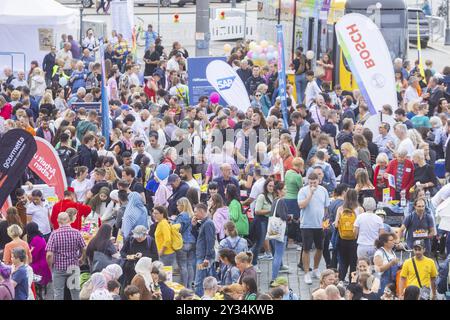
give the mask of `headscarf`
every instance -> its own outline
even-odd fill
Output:
[[[117,280],[122,276],[123,272],[122,268],[117,264],[112,264],[103,269],[102,273],[106,279],[107,282],[113,280]]]
[[[153,282],[151,274],[152,266],[152,259],[148,257],[141,257],[136,264],[135,269],[136,274],[142,276],[145,282],[146,288],[150,291],[152,291],[151,287],[152,289]]]
[[[147,210],[143,202],[141,195],[136,192],[131,192],[128,196],[129,201],[124,212],[123,219],[123,224],[122,229],[124,237],[128,237],[134,227],[138,225],[142,225],[148,228],[148,215]]]
[[[97,195],[96,195],[90,200],[89,200],[88,204],[92,209],[93,211],[98,213],[102,202],[100,199],[100,195],[103,194],[107,196],[106,204],[108,204],[110,201],[110,189],[107,187],[102,187],[99,191]]]
[[[97,290],[102,289],[106,289],[107,285],[107,282],[105,276],[101,273],[97,272],[92,275],[90,279],[91,280],[92,292],[94,292]]]
[[[42,237],[42,233],[39,231],[39,227],[37,223],[33,222],[31,222],[26,225],[26,231],[28,243],[32,243],[31,242],[35,236],[39,236]]]

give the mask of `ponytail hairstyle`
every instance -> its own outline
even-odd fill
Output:
[[[237,255],[236,256],[236,260],[240,262],[240,263],[244,263],[251,264],[253,259],[253,253],[250,251],[246,251],[248,252],[241,252]]]
[[[75,167],[74,170],[76,178],[80,177],[80,176],[86,172],[88,172],[88,168],[85,166],[77,166],[79,167]]]
[[[395,233],[384,233],[380,235],[378,239],[375,240],[375,245],[377,249],[379,249],[383,247],[388,242],[390,237],[393,237],[395,241],[396,237],[397,238]]]

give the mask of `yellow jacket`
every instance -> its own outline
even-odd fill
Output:
[[[175,252],[172,247],[171,227],[167,219],[162,219],[157,225],[155,232],[155,239],[158,251],[159,252],[164,247],[166,248],[165,249],[163,253],[164,255],[171,254]]]

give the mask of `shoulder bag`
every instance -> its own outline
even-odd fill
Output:
[[[416,277],[419,284],[420,290],[420,300],[430,300],[431,296],[431,289],[427,287],[423,286],[422,286],[421,282],[417,268],[414,257],[412,257],[412,261]]]
[[[269,217],[267,233],[266,234],[266,239],[271,240],[276,240],[282,242],[284,242],[285,233],[286,229],[286,222],[281,219],[282,218],[276,217],[276,216],[278,204],[281,199],[278,199],[274,207],[273,214],[271,217]]]

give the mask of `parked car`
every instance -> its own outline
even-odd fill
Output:
[[[162,7],[169,7],[170,5],[175,4],[179,6],[179,7],[183,7],[186,3],[191,3],[195,4],[197,0],[159,0]],[[152,4],[156,5],[158,4],[158,0],[136,0],[134,1],[135,5],[142,6]],[[89,8],[93,6],[95,2],[95,0],[78,0],[80,1],[84,8]]]
[[[196,4],[196,0],[159,0],[162,7],[169,7],[170,5],[175,4],[179,6],[179,7],[183,7],[186,3],[191,3]],[[139,6],[150,5],[150,4],[155,5],[159,4],[158,3],[158,0],[135,0],[134,3]]]
[[[417,44],[417,14],[419,19],[419,24],[421,48],[425,48],[428,46],[428,42],[430,37],[430,31],[429,22],[422,9],[418,8],[408,8],[408,21],[409,41],[413,43]]]

